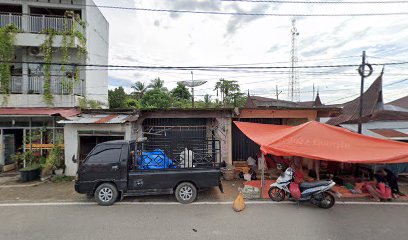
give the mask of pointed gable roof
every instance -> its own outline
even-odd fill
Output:
[[[246,101],[245,108],[249,108],[268,107],[294,107],[292,108],[301,107],[309,107],[307,108],[318,107],[323,106],[318,93],[314,101],[295,102],[283,100],[278,100],[273,98],[269,98],[257,96],[252,96],[248,94],[247,100]]]
[[[363,94],[363,112],[362,116],[365,117],[372,115],[375,111],[383,109],[384,104],[383,104],[382,81],[383,71],[380,75]],[[351,123],[359,119],[360,97],[357,98],[349,102],[345,103],[343,109],[342,114],[336,117],[332,118],[325,123],[332,125],[338,125],[344,123]]]
[[[322,106],[323,105],[320,98],[319,93],[318,91],[316,97],[316,98],[314,102],[314,105],[312,106]]]
[[[396,106],[402,108],[408,109],[408,96],[407,96],[400,98],[386,104],[389,105]]]

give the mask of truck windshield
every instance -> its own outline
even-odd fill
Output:
[[[112,163],[119,162],[121,153],[121,147],[119,146],[114,146],[110,147],[104,146],[97,146],[87,157],[85,161],[87,163]]]

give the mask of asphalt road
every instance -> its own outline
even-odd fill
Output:
[[[407,239],[408,233],[408,206],[374,205],[337,205],[328,211],[307,205],[285,204],[251,204],[241,213],[234,212],[229,204],[211,205],[182,205],[178,204],[160,205],[116,205],[109,207],[103,207],[89,204],[87,205],[52,206],[0,206],[0,240],[19,239],[41,240],[54,239],[62,240],[69,239],[77,240],[84,239],[92,240],[110,239],[216,239],[246,239],[250,240],[261,239],[323,239],[327,240],[346,239],[365,239],[376,240]]]

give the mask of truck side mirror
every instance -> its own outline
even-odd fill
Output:
[[[77,158],[76,160],[75,155],[72,156],[72,161],[73,163],[77,163]]]

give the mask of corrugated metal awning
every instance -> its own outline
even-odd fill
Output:
[[[9,108],[5,107],[7,108],[0,108],[0,115],[6,115],[27,116],[60,116],[64,118],[69,118],[77,115],[80,114],[80,110],[79,110],[75,108],[44,108],[40,107],[36,108]]]
[[[115,114],[114,114],[82,114],[79,116],[69,118],[66,120],[62,120],[57,123],[66,124],[120,124],[122,123],[135,121],[138,119],[138,115]]]

